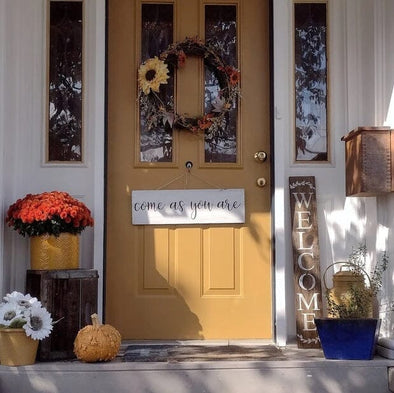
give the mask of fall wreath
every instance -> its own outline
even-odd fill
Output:
[[[215,135],[225,130],[227,123],[226,114],[231,110],[239,95],[239,88],[240,72],[235,68],[225,63],[214,45],[206,44],[197,37],[193,38],[187,38],[183,41],[172,44],[157,57],[150,58],[140,65],[138,72],[139,96],[140,108],[148,130],[160,126],[189,130],[193,132],[204,131],[208,134]],[[186,114],[179,114],[174,111],[174,103],[165,96],[160,90],[161,86],[167,83],[170,71],[185,67],[187,56],[194,56],[203,58],[205,66],[211,71],[218,82],[219,92],[215,99],[211,102],[211,111],[201,116],[191,117]]]

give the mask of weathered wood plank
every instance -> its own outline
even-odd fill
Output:
[[[98,272],[95,270],[78,269],[76,270],[28,270],[26,278],[26,292],[33,296],[38,298],[51,314],[54,321],[60,320],[53,328],[51,335],[40,342],[38,353],[38,360],[60,360],[73,358],[73,342],[80,328],[91,323],[90,315],[98,310],[97,309]]]
[[[294,274],[296,323],[297,333],[297,343],[299,348],[316,348],[320,347],[320,342],[314,321],[314,317],[320,317],[322,313],[322,299],[320,269],[320,253],[319,249],[315,178],[311,176],[304,176],[300,177],[289,177],[289,184],[292,234]]]

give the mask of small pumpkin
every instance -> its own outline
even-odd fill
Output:
[[[118,330],[108,324],[101,324],[97,314],[91,314],[92,325],[87,325],[79,331],[74,341],[74,353],[79,360],[86,362],[108,361],[115,358],[119,351],[121,342],[121,336]]]

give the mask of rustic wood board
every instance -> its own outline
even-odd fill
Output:
[[[314,321],[314,317],[322,317],[322,300],[320,266],[320,257],[318,233],[315,178],[311,176],[304,176],[300,177],[289,177],[289,183],[293,254],[295,297],[295,306],[297,337],[297,345],[301,348],[320,348],[320,342]]]
[[[40,342],[38,353],[38,359],[42,361],[70,359],[74,357],[73,348],[73,342],[79,330],[86,325],[91,324],[90,315],[97,312],[98,273],[96,270],[84,269],[78,269],[74,270],[28,270],[26,277],[26,292],[39,299],[51,314],[54,321],[60,320],[54,326],[51,335]]]
[[[388,193],[394,191],[393,172],[393,159],[392,155],[394,143],[394,134],[390,127],[359,127],[340,139],[345,142],[346,156],[346,196],[374,196]]]

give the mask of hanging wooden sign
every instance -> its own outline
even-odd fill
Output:
[[[319,249],[316,198],[315,178],[311,176],[309,177],[290,177],[289,182],[292,234],[294,273],[297,340],[298,347],[303,348],[320,348],[320,342],[314,321],[314,317],[322,317],[322,300],[320,266],[320,254]]]
[[[245,215],[244,189],[192,189],[184,190],[140,190],[132,191],[132,224],[137,225],[185,224],[230,223],[245,223]]]

